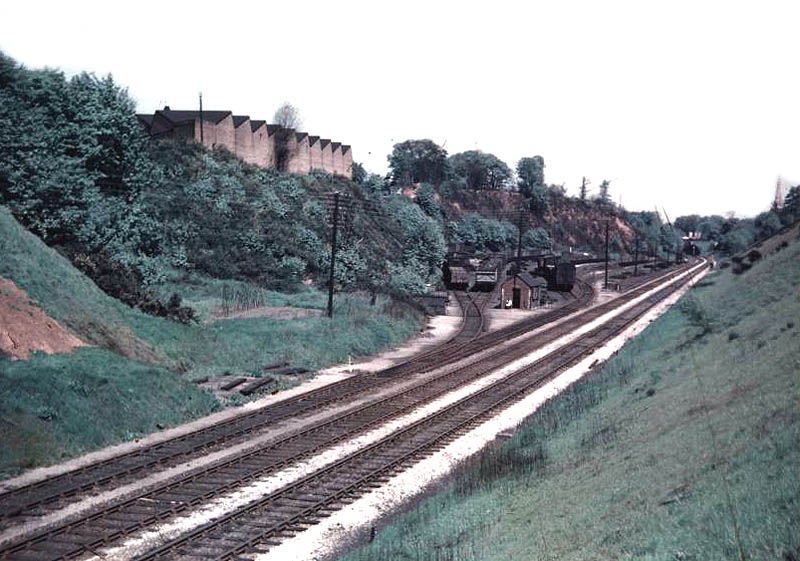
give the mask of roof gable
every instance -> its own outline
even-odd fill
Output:
[[[234,115],[233,118],[233,123],[235,128],[238,128],[250,119],[249,116],[240,116]]]

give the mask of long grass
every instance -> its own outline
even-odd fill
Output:
[[[800,559],[800,412],[798,405],[800,367],[800,242],[762,261],[741,277],[727,271],[714,273],[602,367],[541,408],[508,441],[467,461],[443,489],[381,529],[373,542],[344,556],[348,561],[419,560],[657,559],[661,560]]]
[[[3,436],[0,451],[0,475],[7,476],[26,468],[38,466],[123,440],[129,440],[213,411],[220,406],[213,396],[163,369],[129,360],[105,349],[81,348],[72,353],[51,355],[36,353],[27,361],[0,360],[0,424]]]

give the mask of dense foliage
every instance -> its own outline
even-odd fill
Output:
[[[526,197],[530,197],[534,190],[544,188],[544,172],[545,164],[542,156],[537,155],[533,157],[525,157],[520,159],[516,168],[518,190]]]
[[[455,180],[465,188],[472,189],[503,190],[511,185],[512,173],[508,166],[501,160],[492,154],[482,152],[478,150],[473,150],[452,155],[448,160],[451,172]]]
[[[448,177],[448,170],[447,151],[426,138],[421,140],[409,140],[394,145],[392,153],[388,157],[391,174],[392,184],[401,185],[423,182],[440,183]]]
[[[85,73],[67,80],[60,71],[24,69],[0,52],[0,204],[7,206],[19,221],[67,257],[109,293],[142,310],[187,321],[192,315],[174,298],[165,303],[154,298],[152,288],[177,271],[197,271],[214,278],[245,280],[273,288],[288,289],[307,279],[322,284],[328,278],[331,229],[329,192],[338,189],[348,201],[342,211],[335,279],[340,288],[382,290],[393,287],[388,278],[398,270],[419,280],[413,290],[404,285],[402,294],[420,291],[439,280],[438,272],[444,252],[441,225],[414,205],[382,205],[379,219],[365,211],[368,200],[387,196],[386,184],[380,177],[361,174],[359,184],[324,173],[300,176],[249,166],[224,150],[209,151],[196,144],[177,141],[149,142],[136,119],[133,99],[109,77],[100,79]],[[414,179],[426,174],[438,179],[433,166],[411,164]],[[412,245],[399,252],[392,245],[400,238]],[[441,151],[440,164],[446,165],[446,153]]]
[[[490,251],[497,252],[516,247],[518,239],[518,228],[507,220],[497,220],[483,217],[479,214],[471,213],[454,222],[449,223],[451,237],[453,241],[473,245],[478,252]]]

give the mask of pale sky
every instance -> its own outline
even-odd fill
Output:
[[[174,109],[193,109],[202,90],[205,109],[223,109],[268,120],[284,99],[299,107],[307,132],[352,145],[354,158],[372,172],[384,174],[393,144],[410,138],[430,138],[453,153],[476,148],[496,155],[514,168],[519,158],[540,154],[546,161],[546,182],[566,185],[569,194],[577,194],[582,175],[590,178],[593,193],[603,178],[611,180],[611,195],[633,211],[664,207],[671,217],[689,213],[753,215],[769,207],[779,174],[787,185],[800,183],[800,2],[608,1],[499,2],[371,1],[237,2],[112,2],[5,0],[0,5],[0,49],[29,68],[55,67],[69,74],[83,70],[114,77],[137,100],[139,112],[151,112],[167,103]]]

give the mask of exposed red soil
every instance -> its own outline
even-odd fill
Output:
[[[27,360],[32,351],[43,351],[47,353],[71,352],[73,348],[88,345],[64,329],[60,324],[50,317],[36,304],[28,298],[27,294],[10,280],[0,278],[0,351],[14,359]]]

